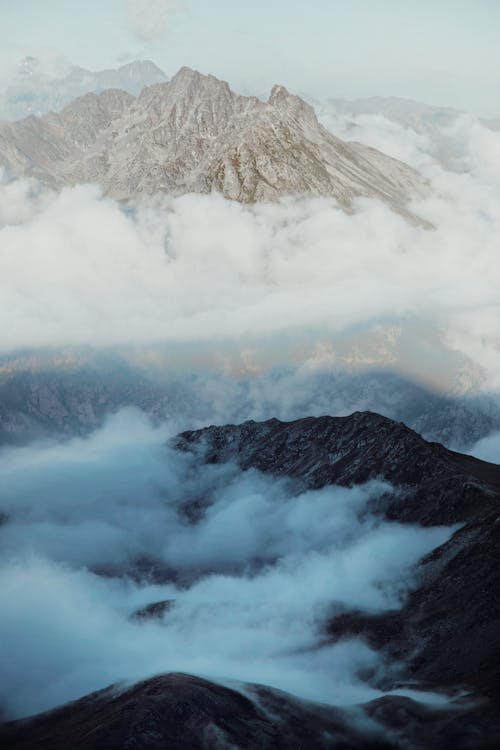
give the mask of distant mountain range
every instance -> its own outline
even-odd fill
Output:
[[[352,100],[342,99],[329,99],[328,102],[336,112],[349,116],[356,116],[365,114],[380,115],[397,122],[420,133],[452,126],[460,116],[467,115],[467,112],[447,107],[439,107],[399,97],[382,97],[376,96]],[[483,125],[493,130],[500,130],[500,118],[479,118]]]
[[[32,175],[55,188],[80,183],[98,183],[107,195],[123,200],[159,192],[175,194],[220,192],[227,198],[246,203],[275,200],[285,195],[308,195],[334,197],[346,209],[359,196],[378,198],[403,213],[410,198],[427,193],[427,186],[421,175],[409,166],[363,144],[339,140],[319,123],[312,107],[280,86],[274,86],[268,101],[235,94],[226,82],[183,67],[170,81],[147,87],[137,97],[116,88],[79,97],[57,114],[51,113],[40,118],[32,116],[18,122],[0,124],[0,164],[12,174]]]
[[[332,99],[315,103],[315,108],[321,123],[344,138],[359,138],[367,140],[369,133],[384,129],[382,118],[396,124],[410,135],[417,134],[418,147],[448,171],[460,172],[467,171],[467,138],[464,134],[467,129],[481,126],[491,131],[500,131],[500,118],[479,118],[467,112],[451,108],[434,106],[408,99],[393,97],[370,97],[356,100]],[[396,133],[392,133],[392,138],[397,141]]]
[[[199,424],[246,419],[264,419],[273,414],[286,421],[302,414],[343,414],[358,409],[369,409],[404,422],[429,440],[438,440],[456,449],[469,450],[479,440],[500,429],[500,408],[493,398],[463,394],[446,394],[427,389],[394,373],[379,368],[369,371],[352,369],[310,372],[306,378],[302,373],[296,381],[287,367],[256,375],[236,376],[234,371],[223,374],[214,369],[194,370],[191,364],[169,370],[169,363],[175,362],[175,354],[164,355],[159,349],[153,353],[156,360],[135,361],[133,353],[118,355],[63,351],[55,354],[40,352],[25,356],[0,358],[0,445],[24,444],[45,436],[61,439],[87,435],[102,426],[106,419],[124,407],[140,408],[156,422],[169,419],[179,424]],[[152,361],[157,361],[156,365],[144,365]],[[214,393],[222,394],[214,401]]]
[[[31,115],[41,116],[51,111],[57,111],[76,98],[90,92],[98,93],[111,88],[121,89],[136,96],[144,87],[167,80],[167,76],[152,62],[148,60],[133,61],[115,69],[107,69],[99,71],[91,71],[81,67],[63,63],[54,70],[41,60],[35,57],[27,57],[21,61],[9,84],[0,96],[0,119],[15,120]]]

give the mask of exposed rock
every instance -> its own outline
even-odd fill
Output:
[[[359,412],[347,417],[314,417],[288,422],[273,419],[260,423],[249,421],[239,425],[213,426],[200,430],[182,433],[174,444],[181,450],[200,449],[206,463],[236,461],[242,469],[254,468],[278,476],[288,476],[296,478],[301,489],[315,489],[334,484],[346,486],[363,483],[373,478],[383,478],[395,486],[395,492],[386,497],[384,510],[388,518],[425,525],[452,524],[465,521],[479,512],[496,508],[500,497],[500,467],[449,450],[437,443],[429,443],[405,425],[371,412]]]
[[[275,85],[267,102],[233,93],[227,83],[183,67],[171,81],[145,88],[135,100],[129,93],[112,90],[84,96],[68,105],[58,114],[51,113],[41,118],[31,117],[16,123],[0,123],[0,164],[14,174],[32,174],[55,187],[82,182],[99,183],[106,193],[121,200],[161,191],[175,194],[220,192],[228,198],[245,203],[274,200],[285,195],[312,195],[333,197],[346,209],[358,195],[378,198],[410,217],[405,207],[410,198],[427,193],[425,181],[417,172],[407,165],[361,144],[341,141],[320,125],[312,108],[301,99],[288,93],[284,87]]]
[[[171,610],[175,603],[175,600],[161,600],[163,601],[154,602],[137,610],[132,614],[130,619],[136,621],[161,620],[166,613]]]
[[[267,687],[246,684],[231,688],[186,675],[163,675],[127,688],[115,686],[34,718],[6,723],[0,729],[2,745],[17,750],[46,747],[56,750],[64,748],[201,748],[347,748],[389,748],[407,750],[492,750],[500,745],[500,639],[498,596],[500,577],[497,561],[499,538],[500,468],[425,441],[406,426],[367,411],[342,418],[309,418],[286,423],[274,419],[185,432],[174,441],[180,450],[196,452],[202,461],[217,463],[234,461],[244,469],[254,468],[278,476],[289,476],[298,490],[337,484],[351,485],[379,476],[390,481],[395,489],[373,510],[403,522],[462,524],[450,540],[426,557],[417,572],[414,591],[401,611],[368,614],[361,611],[344,611],[325,625],[325,637],[334,640],[354,634],[402,665],[384,690],[396,689],[398,680],[417,689],[463,691],[463,695],[435,708],[395,694],[349,709],[308,703]],[[166,601],[151,604],[135,614],[142,617],[162,615],[171,605]]]

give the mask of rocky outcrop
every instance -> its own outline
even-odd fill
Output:
[[[385,495],[383,511],[391,519],[425,525],[452,524],[466,521],[480,512],[496,509],[500,496],[500,467],[449,450],[437,443],[429,443],[405,425],[371,412],[359,412],[347,417],[314,417],[288,422],[273,419],[260,423],[249,421],[239,425],[214,426],[181,434],[175,444],[181,450],[199,449],[206,463],[236,461],[242,469],[254,468],[273,475],[294,477],[302,489],[315,489],[334,484],[345,486],[363,483],[375,478],[382,478],[394,485],[394,491]]]
[[[275,200],[286,195],[309,195],[333,197],[346,209],[359,196],[378,198],[405,214],[409,199],[428,191],[423,178],[409,166],[375,150],[359,144],[341,141],[320,125],[312,108],[301,99],[288,93],[283,86],[275,86],[268,101],[238,95],[231,91],[227,83],[183,67],[172,80],[145,88],[137,98],[114,89],[98,94],[89,94],[74,101],[57,114],[51,113],[41,118],[31,117],[16,123],[0,123],[0,164],[13,174],[30,174],[55,187],[85,182],[99,183],[107,194],[123,200],[164,191],[171,194],[220,192],[228,198],[245,203]]]

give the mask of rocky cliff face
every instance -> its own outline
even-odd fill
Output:
[[[413,197],[425,194],[427,188],[422,177],[407,165],[361,144],[341,141],[320,125],[312,108],[281,86],[275,86],[268,101],[238,95],[231,91],[227,83],[183,67],[171,81],[148,87],[136,98],[122,91],[114,90],[84,96],[66,107],[59,113],[0,125],[0,164],[14,174],[33,174],[43,181],[56,187],[81,182],[99,183],[107,194],[119,199],[127,199],[160,191],[177,194],[219,192],[228,198],[246,203],[273,200],[285,195],[312,195],[332,197],[347,208],[358,195],[377,198],[404,212],[406,203]]]

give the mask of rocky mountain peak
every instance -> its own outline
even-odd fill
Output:
[[[277,105],[287,100],[290,96],[288,90],[283,86],[279,84],[275,84],[272,89],[268,100],[270,104]]]
[[[303,123],[309,122],[319,128],[318,122],[313,107],[308,104],[300,97],[292,94],[283,86],[277,84],[272,88],[268,104],[274,107],[282,113],[288,112],[302,119]]]
[[[166,77],[162,70],[154,63],[150,60],[136,60],[125,64],[118,69],[118,72],[129,77],[133,81],[140,83],[144,81],[156,79],[159,82],[166,79]]]
[[[312,108],[299,97],[289,93],[284,86],[274,86],[268,102],[234,93],[226,82],[183,66],[170,82],[159,82],[143,90],[136,100],[125,94],[101,95],[99,100],[76,101],[67,106],[59,119],[51,115],[33,121],[28,129],[22,122],[0,124],[0,164],[12,173],[30,173],[55,187],[82,182],[98,183],[107,194],[120,199],[129,199],[162,191],[176,194],[221,192],[225,197],[245,203],[276,200],[285,195],[310,195],[332,197],[343,207],[348,207],[356,196],[379,198],[404,214],[404,203],[415,195],[427,193],[424,180],[410,167],[372,149],[338,140],[319,124]],[[105,101],[108,109],[112,100],[112,117],[101,117],[100,104]]]
[[[190,87],[200,87],[209,83],[210,77],[186,66],[182,66],[179,70],[170,80],[169,85],[170,83],[169,89],[171,92],[178,91],[183,91]]]

